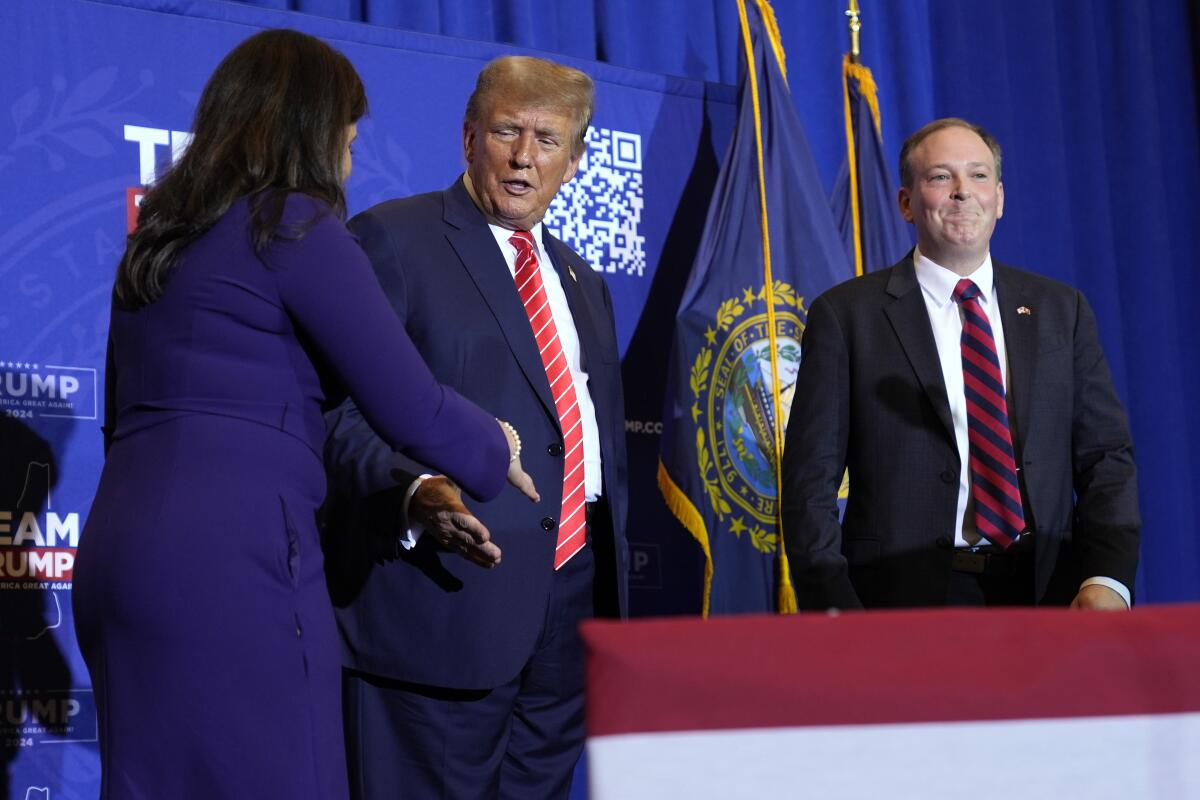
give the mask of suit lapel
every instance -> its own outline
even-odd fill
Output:
[[[557,423],[557,414],[544,368],[528,319],[515,288],[512,277],[482,214],[476,209],[461,180],[443,193],[445,207],[444,220],[448,224],[447,238],[491,311],[519,366],[549,416]]]
[[[588,372],[588,365],[596,363],[594,359],[598,354],[594,353],[595,344],[593,334],[596,329],[593,325],[593,316],[590,310],[588,300],[573,272],[566,246],[553,237],[543,224],[543,246],[551,258],[552,264],[559,276],[572,316],[581,349],[581,365],[584,371]]]
[[[589,394],[596,419],[601,455],[604,486],[615,486],[617,478],[613,471],[615,443],[611,441],[610,434],[613,429],[611,409],[604,399],[605,393],[594,390],[597,372],[603,369],[599,338],[602,329],[596,326],[595,320],[605,318],[601,310],[593,313],[591,302],[595,297],[595,291],[589,295],[584,289],[584,284],[577,280],[573,270],[590,268],[586,264],[571,266],[571,261],[579,261],[566,245],[551,235],[543,224],[543,245],[550,258],[563,286],[581,349],[581,368],[589,377]],[[612,375],[608,372],[600,372],[599,380],[608,380]],[[617,422],[623,428],[623,417]]]
[[[886,290],[895,300],[883,308],[919,381],[951,441],[955,442],[954,429],[943,374],[927,311],[910,255],[893,268]]]
[[[1010,425],[1019,453],[1024,434],[1028,429],[1033,376],[1036,368],[1037,348],[1037,326],[1033,313],[1020,313],[1017,309],[1022,308],[1032,312],[1036,305],[1019,280],[1019,274],[993,260],[997,290],[997,302],[1003,327],[1004,343],[1008,368]]]

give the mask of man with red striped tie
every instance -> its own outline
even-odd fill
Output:
[[[1098,340],[1095,318],[1083,294],[1065,284],[1002,264],[991,257],[989,240],[1004,209],[1000,146],[984,129],[960,118],[930,122],[907,139],[900,152],[900,211],[916,227],[917,247],[898,264],[837,286],[813,301],[809,312],[797,385],[785,440],[782,513],[787,551],[801,608],[1057,604],[1116,610],[1130,607],[1140,536],[1135,466],[1129,427]],[[840,521],[836,491],[848,469],[849,497]]]
[[[565,798],[583,742],[583,656],[576,625],[592,615],[623,616],[626,608],[627,571],[624,407],[611,297],[601,276],[541,224],[549,204],[579,167],[593,105],[593,82],[581,71],[533,57],[504,57],[485,66],[466,108],[462,137],[467,170],[449,189],[376,205],[350,222],[413,341],[438,379],[512,424],[521,442],[521,458],[541,497],[535,503],[512,490],[493,501],[466,505],[453,483],[388,450],[350,404],[330,413],[327,456],[332,486],[326,569],[348,655],[344,704],[353,798]]]

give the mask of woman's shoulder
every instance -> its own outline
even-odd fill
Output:
[[[315,196],[300,192],[287,192],[282,199],[283,205],[274,237],[273,245],[286,247],[295,244],[311,245],[318,242],[333,244],[352,240],[344,222],[329,203]]]
[[[338,227],[345,226],[328,203],[315,196],[296,191],[272,193],[250,194],[236,199],[216,224],[240,228],[252,224],[252,218],[269,219],[275,216],[276,203],[282,201],[282,209],[277,218],[278,229],[285,239],[298,237],[286,235],[289,230],[306,231],[320,224],[332,224]]]
[[[261,259],[273,267],[293,273],[303,272],[309,268],[323,268],[332,262],[343,264],[360,256],[361,250],[343,221],[330,204],[314,196],[299,192],[289,192],[283,198],[283,208],[270,243],[260,255]]]
[[[342,227],[342,222],[338,217],[331,205],[325,201],[313,195],[296,191],[290,191],[285,193],[283,200],[283,212],[279,222],[284,225],[314,225],[329,220]]]

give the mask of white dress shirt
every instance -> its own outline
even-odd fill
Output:
[[[961,276],[939,265],[915,251],[914,264],[933,332],[946,388],[961,466],[955,522],[955,547],[963,547],[986,543],[975,529],[973,503],[970,486],[967,409],[962,368],[961,339],[963,320],[961,308],[952,295]],[[982,263],[969,277],[980,289],[979,302],[991,325],[1006,393],[1009,380],[1002,322],[998,310],[993,268],[989,253]]]
[[[955,547],[965,547],[988,543],[975,529],[970,483],[967,412],[962,369],[961,340],[963,318],[961,308],[954,300],[953,291],[963,276],[971,279],[981,291],[978,300],[991,326],[1007,401],[1009,377],[1002,318],[999,309],[992,261],[989,252],[979,266],[969,275],[961,276],[923,256],[918,249],[914,250],[914,266],[932,328],[946,389],[961,466],[955,524]],[[1093,577],[1084,581],[1081,587],[1093,584],[1103,585],[1119,593],[1128,607],[1131,600],[1130,590],[1118,581],[1105,577]]]

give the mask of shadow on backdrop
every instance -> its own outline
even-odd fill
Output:
[[[37,736],[50,738],[66,733],[67,720],[65,690],[72,685],[71,669],[52,631],[70,625],[68,592],[31,588],[41,581],[30,575],[31,542],[0,547],[0,766],[0,797],[10,797],[10,767],[27,737],[18,734],[31,725],[45,730]],[[44,532],[45,512],[51,508],[51,493],[57,481],[57,447],[17,419],[0,415],[0,512],[8,512],[5,536],[16,542],[27,537],[34,529]],[[59,445],[66,440],[72,426],[55,426]]]

